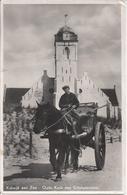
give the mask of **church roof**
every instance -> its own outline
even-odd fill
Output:
[[[25,95],[25,93],[31,88],[6,88],[5,97],[4,102],[8,104],[9,103],[18,104],[21,100],[23,95]]]
[[[112,106],[119,106],[118,100],[117,97],[115,88],[111,89],[100,89],[109,97],[110,103],[111,101]]]
[[[78,37],[77,36],[73,30],[73,29],[66,25],[60,28],[55,36],[55,41],[59,42],[64,41],[66,41],[69,42],[67,41],[76,42],[78,41]],[[64,39],[63,36],[64,33],[68,33],[69,35],[69,39]]]
[[[67,32],[74,33],[73,29],[66,25],[62,27],[61,27],[58,32],[59,33]]]

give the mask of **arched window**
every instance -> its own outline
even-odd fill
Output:
[[[65,47],[65,51],[67,58],[68,59],[69,59],[70,51],[71,50],[67,47]]]

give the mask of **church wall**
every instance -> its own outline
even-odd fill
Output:
[[[110,106],[110,117],[113,118],[114,118],[114,108],[111,104]]]
[[[61,96],[64,92],[62,89],[63,86],[65,85],[69,85],[71,91],[74,92],[75,92],[75,78],[77,78],[77,43],[73,42],[74,43],[69,42],[63,43],[65,42],[56,42],[55,44],[56,50],[55,48],[56,54],[55,53],[56,61],[55,59],[56,65],[56,77],[55,81],[56,85],[55,90],[56,91],[55,98],[56,98],[55,102],[55,106],[58,108],[59,108],[58,104]],[[67,55],[67,51],[65,50],[69,50],[69,52]]]
[[[44,71],[44,73],[41,79],[41,81],[43,84],[43,100],[45,103],[50,102],[48,103],[53,104],[53,99],[54,85],[54,78],[50,78],[47,74],[47,71]]]
[[[49,92],[53,89],[54,89],[54,79],[49,77],[48,78],[47,71],[46,72],[45,70],[43,75],[31,88],[22,98],[22,106],[28,108],[26,107],[36,108],[37,106],[36,100],[38,103],[42,102],[42,99],[46,104],[46,102],[50,102],[52,104],[54,100],[53,99],[53,93]]]
[[[115,108],[116,120],[120,119],[119,118],[119,109],[120,108],[116,107]]]
[[[88,77],[87,73],[84,73],[83,77],[79,80],[77,80],[77,90],[78,98],[81,104],[82,103],[93,102],[97,103],[99,107],[108,104],[106,103],[110,101],[109,100],[107,96],[98,88],[97,87],[93,81]],[[98,116],[104,117],[107,118],[107,107],[102,107],[104,108],[98,109]],[[80,88],[82,91],[82,93],[79,93]]]
[[[33,85],[29,91],[22,97],[22,106],[26,108],[29,107],[33,108],[36,107],[37,107],[37,105],[36,101],[40,102],[43,94],[43,89],[42,91],[43,87],[43,83],[41,82],[41,78],[34,84]]]
[[[110,108],[111,112],[110,111],[111,115],[111,118],[116,118],[117,121],[118,119],[119,114],[118,111],[118,106],[112,106],[112,104]]]

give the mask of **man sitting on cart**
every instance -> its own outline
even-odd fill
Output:
[[[70,91],[70,87],[68,85],[64,85],[62,89],[63,89],[65,93],[61,96],[59,103],[59,106],[61,109],[62,114],[66,117],[63,118],[65,118],[66,124],[72,127],[72,129],[76,135],[76,126],[78,119],[78,115],[76,113],[75,109],[79,106],[79,102],[75,94],[71,92]],[[68,129],[66,127],[66,133],[68,133]]]

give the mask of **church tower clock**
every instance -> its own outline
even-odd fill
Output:
[[[61,27],[55,36],[55,40],[54,44],[55,50],[55,97],[55,104],[58,108],[58,103],[60,98],[63,93],[62,87],[65,85],[69,85],[70,86],[70,90],[75,93],[75,79],[77,79],[77,49],[78,37],[70,27],[66,25],[66,21],[65,24],[62,28]],[[65,15],[65,21],[67,16],[68,15]]]

